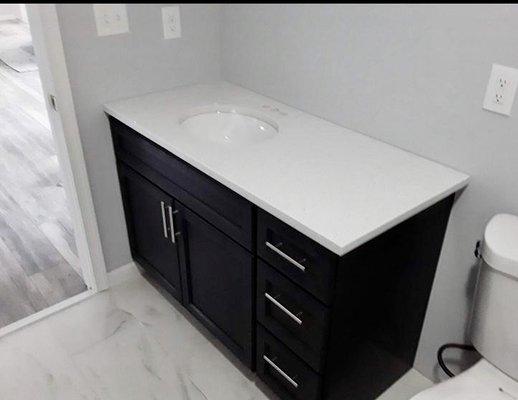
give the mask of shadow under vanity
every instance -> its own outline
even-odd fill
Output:
[[[132,254],[135,260],[152,275],[246,365],[253,370],[283,399],[373,400],[412,367],[454,195],[450,193],[433,204],[343,255],[338,255],[272,215],[110,115],[110,122]]]

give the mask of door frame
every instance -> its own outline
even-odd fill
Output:
[[[69,79],[57,12],[56,4],[26,4],[27,13],[42,85],[48,117],[55,142],[59,161],[63,174],[64,185],[73,222],[79,261],[87,291],[82,293],[0,329],[1,336],[78,302],[108,287],[108,278],[86,165],[84,157]],[[52,105],[51,95],[55,101]]]

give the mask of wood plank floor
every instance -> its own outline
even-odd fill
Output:
[[[68,208],[57,156],[45,109],[38,72],[19,73],[0,62],[0,327],[6,325],[84,291],[86,287],[80,275],[80,269],[74,240],[73,225]],[[1,21],[0,26],[0,49],[16,44],[16,34],[27,35],[27,25],[16,21]]]

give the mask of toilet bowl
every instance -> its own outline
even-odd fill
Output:
[[[472,367],[455,377],[422,392],[412,398],[412,400],[518,400],[518,382],[508,376],[489,363],[486,359],[481,359]]]
[[[422,392],[412,398],[412,400],[518,400],[518,217],[510,214],[498,214],[492,218],[486,226],[481,251],[481,258],[478,281],[475,293],[470,330],[472,343],[483,358],[470,368],[457,376]]]

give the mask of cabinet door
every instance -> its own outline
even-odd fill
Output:
[[[252,359],[252,279],[253,257],[245,249],[184,206],[179,204],[181,251],[184,305],[214,334],[235,354],[247,365],[251,367]]]
[[[173,230],[176,214],[175,204],[172,198],[130,168],[121,163],[119,163],[119,172],[126,219],[133,257],[144,267],[160,279],[165,286],[177,299],[181,300],[182,295],[178,251],[177,252],[178,242]]]

